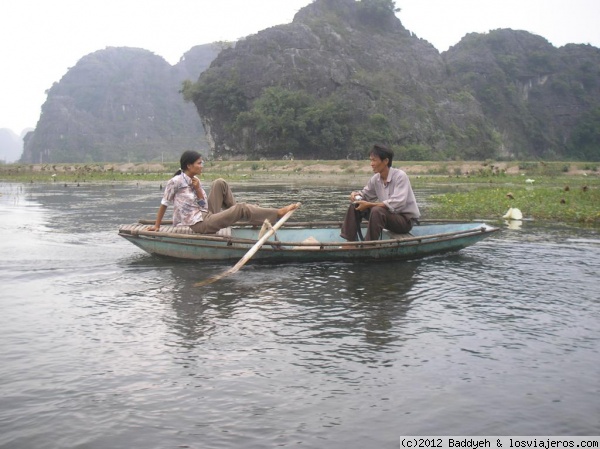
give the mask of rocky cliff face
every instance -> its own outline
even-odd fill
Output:
[[[34,133],[29,135],[26,139],[22,162],[33,162],[147,161],[165,158],[169,160],[177,159],[182,150],[193,148],[207,148],[207,142],[195,108],[184,102],[180,93],[182,80],[195,77],[210,64],[220,49],[211,45],[193,48],[173,67],[162,58],[146,50],[131,48],[108,48],[85,56],[56,83],[50,88]]]
[[[600,97],[596,81],[600,72],[598,49],[588,46],[570,45],[557,50],[542,38],[522,31],[500,30],[484,35],[469,35],[444,54],[406,30],[390,8],[369,15],[369,7],[386,3],[378,0],[317,0],[298,12],[292,23],[264,30],[239,42],[234,49],[222,52],[194,86],[188,86],[187,95],[196,104],[216,156],[279,157],[289,149],[297,157],[339,158],[360,154],[374,140],[383,141],[407,154],[416,149],[418,157],[479,159],[505,157],[563,157],[568,154],[570,133],[582,114],[600,105]],[[293,106],[285,92],[303,92],[309,96],[301,106]],[[320,128],[309,118],[308,107],[318,110],[324,126]],[[276,116],[285,116],[297,125],[290,129],[276,123]],[[344,113],[322,119],[327,104]],[[286,107],[269,115],[275,100]],[[339,135],[328,139],[330,129],[340,129]]]
[[[460,43],[443,54],[450,73],[450,82],[457,86],[462,86],[470,91],[481,105],[486,118],[492,122],[502,137],[501,142],[505,151],[517,157],[568,157],[568,145],[572,132],[586,113],[600,105],[600,49],[587,45],[570,45],[560,48],[555,48],[543,38],[524,31],[497,30],[486,34],[472,34],[465,37]]]
[[[483,156],[482,150],[488,153],[493,149],[477,147],[491,131],[477,101],[470,95],[459,95],[461,91],[448,92],[445,82],[448,78],[446,64],[437,50],[427,42],[416,37],[406,30],[391,9],[375,18],[365,14],[358,1],[350,0],[318,0],[298,12],[292,24],[273,27],[240,41],[234,48],[220,54],[210,69],[200,77],[198,92],[193,97],[211,140],[216,155],[234,155],[268,156],[274,145],[269,135],[261,136],[253,126],[232,127],[242,112],[250,111],[268,87],[276,86],[286,90],[306,92],[318,101],[333,100],[337,107],[348,111],[348,116],[335,122],[347,130],[348,139],[321,148],[309,147],[306,142],[288,143],[299,157],[343,157],[357,152],[362,154],[371,129],[381,120],[394,144],[405,145],[422,143],[442,152],[459,145],[472,147],[471,156]],[[222,107],[211,99],[212,92],[221,92],[225,83],[235,86],[237,101],[234,108],[229,104]],[[473,126],[473,135],[467,136],[461,130]]]

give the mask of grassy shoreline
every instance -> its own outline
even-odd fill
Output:
[[[600,176],[598,163],[568,162],[400,162],[394,164],[407,172],[415,189],[433,185],[463,186],[455,192],[431,196],[426,212],[428,218],[450,218],[454,219],[499,218],[511,207],[518,207],[526,218],[600,226]],[[332,184],[342,182],[360,187],[372,173],[368,161],[208,161],[202,178],[209,182],[221,176],[232,182],[291,182]],[[147,164],[16,164],[0,165],[0,181],[23,183],[58,183],[68,185],[88,183],[133,182],[147,181],[164,183],[178,169],[178,162]]]
[[[117,181],[131,177],[152,180],[170,175],[179,168],[177,161],[161,163],[109,163],[53,164],[0,164],[0,180],[23,182],[35,182],[52,181],[56,178],[69,182],[89,180],[105,181]],[[424,162],[398,161],[393,165],[403,169],[410,175],[481,177],[509,175],[565,176],[589,175],[594,176],[600,175],[600,163],[588,162],[523,162],[467,161],[445,162]],[[222,175],[245,178],[261,178],[282,175],[334,175],[371,174],[368,160],[296,160],[242,161],[211,161],[206,162],[205,172],[207,177]]]

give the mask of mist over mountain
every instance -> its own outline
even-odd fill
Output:
[[[22,154],[23,148],[23,139],[19,136],[9,129],[4,128],[0,130],[0,163],[12,163],[19,160]]]

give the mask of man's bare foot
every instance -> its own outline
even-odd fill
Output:
[[[283,207],[279,209],[277,214],[278,216],[279,219],[287,213],[298,208],[300,205],[300,203],[294,203],[287,206]]]

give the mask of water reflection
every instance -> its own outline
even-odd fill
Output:
[[[523,222],[522,220],[505,220],[504,222],[506,226],[507,229],[512,230],[520,230],[522,226]]]
[[[225,291],[196,287],[204,267],[203,264],[198,264],[194,267],[185,266],[181,264],[176,264],[169,269],[173,287],[170,292],[171,302],[175,317],[168,319],[167,324],[172,327],[173,333],[179,337],[180,344],[187,349],[193,348],[212,336],[218,333],[218,326],[233,317],[243,298],[240,292],[225,290]],[[218,265],[214,268],[219,269]]]
[[[402,324],[415,296],[409,294],[414,284],[414,278],[420,266],[419,262],[376,264],[377,279],[374,279],[373,264],[290,264],[283,266],[264,264],[251,264],[235,275],[208,286],[195,287],[200,271],[226,269],[221,265],[199,264],[194,268],[177,264],[170,268],[173,288],[170,294],[174,316],[164,318],[177,339],[175,343],[188,350],[207,344],[211,338],[226,335],[234,326],[239,333],[242,328],[249,338],[263,338],[264,343],[269,341],[291,347],[303,346],[302,352],[306,355],[308,341],[317,342],[313,349],[310,365],[314,367],[316,353],[319,358],[328,353],[326,365],[333,359],[341,357],[351,361],[373,361],[372,353],[380,352],[403,340]]]
[[[341,279],[352,298],[353,307],[363,316],[365,337],[366,342],[380,348],[402,339],[401,327],[395,327],[402,323],[415,296],[409,294],[415,285],[415,275],[419,270],[420,262],[401,262],[381,263],[376,265],[377,277],[373,276],[372,266],[357,265],[357,269],[342,272]]]

